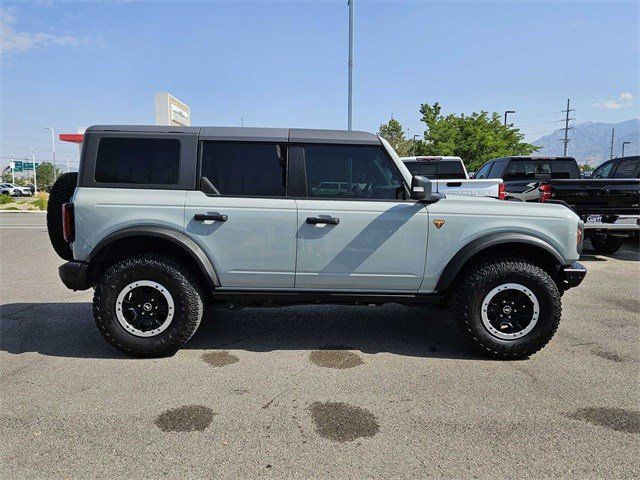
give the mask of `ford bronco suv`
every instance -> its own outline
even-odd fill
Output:
[[[200,324],[206,304],[216,302],[244,306],[272,306],[325,303],[370,305],[394,302],[404,304],[447,303],[461,334],[488,356],[517,359],[535,353],[549,341],[557,329],[561,314],[561,294],[581,282],[586,272],[578,261],[584,223],[566,206],[434,194],[429,179],[411,174],[385,139],[369,133],[325,130],[210,127],[92,126],[85,132],[79,173],[61,175],[51,191],[47,222],[52,246],[67,262],[58,269],[63,283],[72,290],[95,288],[92,313],[103,338],[131,356],[171,355],[191,338]]]

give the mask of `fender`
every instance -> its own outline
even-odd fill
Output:
[[[91,251],[87,257],[86,262],[90,262],[100,255],[108,245],[115,241],[126,237],[141,236],[147,236],[159,238],[169,241],[187,252],[196,263],[211,286],[216,287],[220,286],[218,276],[212,263],[206,254],[198,244],[191,238],[178,230],[169,227],[157,226],[135,226],[133,227],[127,227],[112,233],[101,240]]]
[[[565,265],[567,263],[560,253],[551,245],[547,242],[534,236],[522,233],[497,232],[480,237],[470,242],[464,246],[453,256],[444,269],[440,277],[436,286],[436,291],[440,292],[446,290],[451,284],[453,280],[469,259],[479,252],[487,248],[500,244],[512,243],[527,244],[539,247],[550,253],[555,258],[559,265]]]

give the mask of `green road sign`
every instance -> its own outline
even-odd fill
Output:
[[[23,172],[32,171],[34,167],[34,166],[33,162],[32,162],[15,161],[15,167],[13,171],[17,173],[19,172]],[[36,168],[40,165],[40,164],[41,163],[35,162]]]

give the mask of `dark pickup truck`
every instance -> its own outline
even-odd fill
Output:
[[[621,247],[623,239],[638,232],[640,219],[640,187],[639,156],[611,159],[601,164],[593,173],[590,179],[581,179],[576,160],[571,157],[503,157],[490,160],[477,172],[475,178],[503,178],[507,200],[545,202],[565,204],[579,215],[585,222],[585,236],[589,237],[594,250],[599,253],[614,253]]]

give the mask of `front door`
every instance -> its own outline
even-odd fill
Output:
[[[427,245],[428,210],[423,204],[405,200],[406,190],[400,174],[382,146],[312,145],[303,147],[307,186],[307,197],[298,200],[296,288],[316,290],[375,291],[417,291],[423,278]]]
[[[200,191],[187,191],[185,213],[185,231],[203,247],[215,266],[222,288],[239,289],[257,289],[261,288],[282,289],[294,287],[297,218],[295,200],[286,197],[285,179],[286,171],[285,148],[273,143],[212,142],[204,141],[202,147],[202,162],[201,173],[205,187]]]

